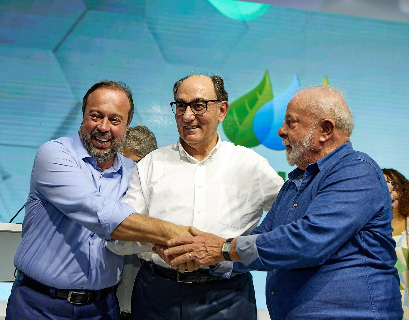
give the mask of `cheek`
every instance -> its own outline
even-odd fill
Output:
[[[123,126],[119,127],[115,127],[111,128],[111,133],[115,138],[116,139],[122,141],[122,140],[125,136],[126,132],[126,127],[122,127]]]
[[[87,121],[85,122],[83,122],[82,127],[82,131],[85,133],[90,134],[96,127],[97,126],[92,124],[94,123]]]

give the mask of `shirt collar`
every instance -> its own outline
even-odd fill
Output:
[[[91,164],[95,169],[100,170],[100,169],[97,165],[97,161],[92,157],[90,156],[88,152],[85,148],[80,138],[78,133],[77,133],[73,140],[73,147],[74,149],[77,153],[80,158],[87,162]],[[112,167],[105,170],[111,171],[111,170],[116,172],[120,170],[122,168],[123,164],[122,163],[122,159],[116,154],[114,155],[114,160],[113,165]]]
[[[181,143],[181,138],[179,138],[178,144],[179,154],[183,157],[187,158],[189,162],[194,163],[199,163],[212,162],[215,158],[220,148],[221,143],[221,139],[219,133],[217,133],[218,139],[216,146],[211,150],[209,154],[204,160],[200,161],[196,159],[189,154],[187,152],[183,147]]]

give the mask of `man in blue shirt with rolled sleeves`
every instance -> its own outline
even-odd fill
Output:
[[[402,319],[398,275],[394,266],[396,259],[391,224],[391,201],[387,185],[379,166],[366,154],[353,150],[350,138],[353,128],[352,114],[338,89],[330,86],[300,88],[288,105],[284,123],[278,131],[279,136],[283,138],[289,164],[298,166],[290,174],[271,209],[261,224],[248,236],[237,237],[231,241],[192,229],[197,236],[191,239],[171,240],[168,245],[180,245],[166,250],[166,254],[183,254],[172,261],[173,266],[193,259],[200,264],[214,264],[220,262],[214,271],[225,272],[231,270],[232,262],[222,262],[227,259],[243,263],[234,263],[234,270],[259,270],[268,271],[266,287],[267,303],[271,319],[395,319]]]
[[[127,240],[162,243],[178,234],[189,235],[187,228],[139,215],[131,206],[120,201],[128,187],[135,162],[117,153],[124,140],[125,134],[131,122],[134,109],[131,91],[123,84],[104,80],[92,86],[83,98],[83,119],[78,135],[73,138],[60,138],[46,143],[39,148],[34,161],[22,233],[22,240],[16,252],[14,262],[18,272],[8,303],[6,316],[8,320],[21,319],[119,319],[119,310],[114,287],[120,279],[124,257],[113,254],[105,246],[105,240]]]

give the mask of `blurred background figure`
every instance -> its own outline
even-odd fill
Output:
[[[157,142],[155,136],[146,126],[142,125],[138,125],[129,129],[126,134],[126,138],[124,143],[122,147],[119,152],[126,157],[130,158],[136,162],[137,162],[142,158],[152,151],[157,149]]]
[[[387,182],[393,185],[394,189],[398,194],[399,206],[393,210],[393,219],[391,223],[393,230],[392,234],[396,244],[396,253],[398,259],[395,266],[397,268],[400,280],[400,288],[402,296],[402,305],[404,313],[404,320],[409,319],[408,282],[409,284],[408,259],[408,233],[409,229],[408,226],[409,204],[409,181],[399,171],[392,169],[382,169]]]
[[[119,152],[126,157],[130,158],[136,162],[137,162],[149,153],[157,148],[157,143],[155,135],[144,125],[138,125],[134,127],[130,127],[126,134],[126,138],[124,143]],[[131,319],[131,296],[135,278],[141,265],[139,257],[135,254],[130,255],[126,255],[124,265],[122,276],[122,280],[119,282],[117,290],[117,297],[119,301],[120,311],[120,319],[123,320]]]

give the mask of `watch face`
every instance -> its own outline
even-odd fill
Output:
[[[230,242],[224,242],[222,248],[222,252],[230,252],[232,245],[232,243]]]

